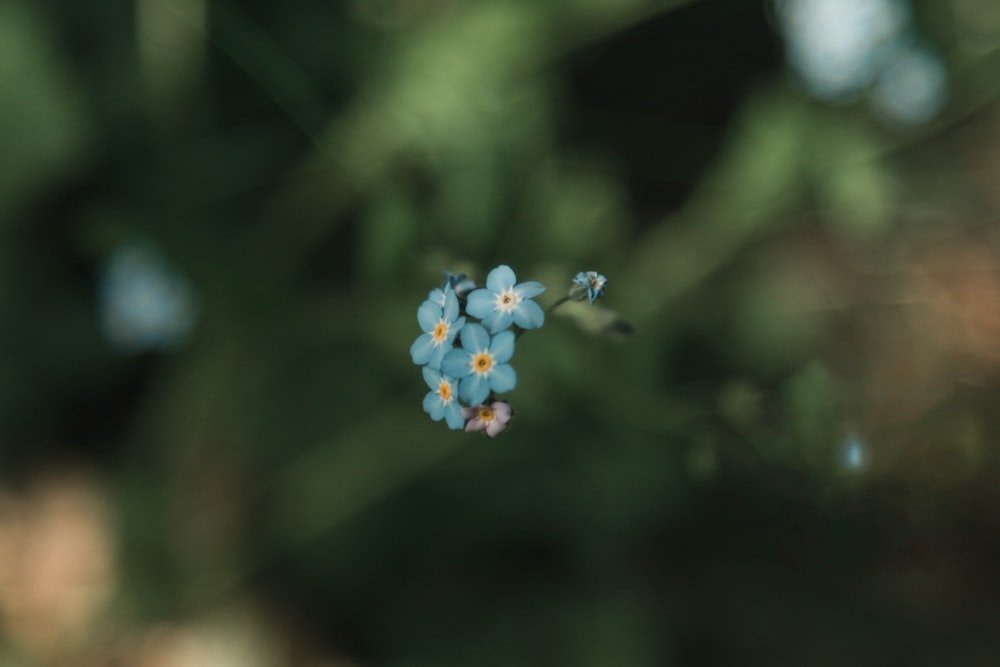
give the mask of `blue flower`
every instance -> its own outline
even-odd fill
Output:
[[[539,305],[530,299],[544,292],[545,288],[542,284],[533,281],[516,284],[516,277],[512,269],[506,265],[499,265],[488,274],[485,289],[477,289],[468,295],[467,313],[481,319],[484,326],[493,334],[510,327],[512,322],[523,329],[533,329],[541,327],[544,322],[544,313]]]
[[[464,428],[465,422],[456,395],[460,389],[460,382],[426,366],[422,370],[425,381],[430,389],[423,401],[423,408],[431,417],[435,421],[439,421],[443,418],[451,429],[456,430]]]
[[[470,323],[462,328],[461,337],[462,348],[452,350],[446,354],[442,363],[442,371],[447,375],[461,380],[459,396],[469,404],[479,404],[485,402],[491,391],[501,393],[512,390],[516,385],[516,375],[514,369],[507,363],[513,354],[515,339],[514,333],[508,330],[500,332],[491,338],[485,329],[478,324]]]
[[[571,297],[581,302],[586,295],[591,304],[603,296],[607,281],[606,277],[594,271],[579,272],[573,280],[574,286],[571,290]]]
[[[427,365],[434,369],[438,369],[446,352],[452,348],[452,342],[465,323],[465,317],[459,318],[458,301],[454,291],[431,290],[428,300],[418,308],[417,319],[424,333],[415,340],[410,349],[411,356],[414,363],[420,365]]]

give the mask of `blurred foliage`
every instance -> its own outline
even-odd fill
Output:
[[[1000,385],[1000,197],[1000,18],[989,0],[914,0],[914,26],[941,53],[949,78],[949,103],[931,123],[902,127],[882,122],[861,99],[832,105],[811,98],[788,75],[771,5],[728,0],[354,0],[339,3],[194,0],[76,3],[59,0],[10,0],[0,6],[0,141],[0,318],[0,662],[4,665],[270,666],[576,665],[979,665],[995,661],[1000,541],[996,402]],[[500,262],[550,288],[538,301],[552,306],[579,270],[598,270],[610,279],[600,312],[568,303],[517,344],[513,427],[498,440],[449,431],[420,410],[425,386],[408,356],[418,304],[448,269],[482,280]],[[190,285],[196,297],[194,332],[182,340],[125,349],[103,335],[99,283],[116,251],[152,247],[172,283]]]

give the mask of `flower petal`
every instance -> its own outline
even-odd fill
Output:
[[[435,370],[425,366],[422,370],[422,372],[426,385],[433,391],[437,391],[441,378],[441,374]]]
[[[539,305],[533,301],[528,300],[518,303],[513,312],[513,322],[523,329],[535,329],[541,327],[544,323],[544,313]]]
[[[490,383],[485,376],[478,374],[473,374],[464,378],[460,386],[460,397],[468,403],[473,404],[483,403],[489,394],[490,388]]]
[[[516,295],[523,299],[529,299],[539,295],[546,290],[545,286],[536,281],[528,281],[517,285],[514,289]]]
[[[452,349],[446,353],[442,360],[441,365],[442,370],[447,376],[455,378],[463,378],[471,372],[471,357],[469,352],[461,349]]]
[[[431,391],[426,394],[423,400],[423,410],[429,414],[433,414],[434,406],[439,400],[439,396],[435,391]]]
[[[495,308],[495,294],[485,289],[476,289],[469,294],[467,298],[466,311],[468,314],[481,319],[485,318]]]
[[[487,428],[487,423],[483,421],[477,417],[469,420],[466,424],[465,428],[466,432],[478,432],[482,431]]]
[[[458,299],[453,290],[448,290],[445,295],[445,302],[443,308],[443,316],[446,321],[451,322],[457,318],[459,314],[459,308]]]
[[[505,363],[510,360],[513,354],[515,346],[515,336],[512,331],[506,330],[496,334],[493,338],[490,349],[494,362],[499,363]]]
[[[481,325],[474,323],[467,323],[463,328],[461,334],[462,347],[469,352],[475,353],[487,349],[490,341],[489,336],[485,329]]]
[[[432,336],[428,333],[424,333],[417,338],[411,346],[410,351],[413,363],[419,365],[423,365],[428,363],[434,348],[434,341]]]
[[[440,320],[442,313],[441,308],[431,301],[424,301],[418,309],[417,317],[419,325],[424,332],[428,332],[433,330]]]
[[[502,422],[497,419],[494,419],[486,425],[486,432],[491,438],[494,437],[500,433],[506,431],[508,427],[507,422]]]
[[[496,401],[490,406],[493,411],[497,421],[504,423],[508,422],[512,416],[513,411],[509,403],[505,401]]]
[[[508,364],[498,364],[491,369],[488,376],[490,388],[497,393],[503,393],[514,389],[516,385],[516,373],[512,366]]]
[[[440,308],[445,305],[445,294],[443,290],[439,288],[433,288],[428,294],[428,300]]]
[[[516,282],[516,276],[512,269],[506,265],[501,265],[491,270],[487,277],[486,284],[487,289],[496,293],[507,291],[513,288]]]
[[[464,325],[466,320],[463,316],[450,325],[448,333],[443,343],[446,349],[450,349],[452,343],[459,332],[460,332]]]
[[[509,312],[494,310],[482,319],[482,323],[491,333],[495,333],[503,331],[509,328],[513,320],[513,315]]]
[[[440,421],[444,416],[445,406],[437,392],[431,392],[432,399],[430,403],[431,408],[429,414],[434,421]]]
[[[433,369],[440,369],[443,358],[447,352],[451,350],[452,348],[441,345],[437,345],[432,348],[430,354],[426,363],[426,367]]]
[[[462,417],[461,407],[457,401],[451,400],[444,408],[444,417],[450,429],[457,430],[462,429],[465,425],[465,421]]]

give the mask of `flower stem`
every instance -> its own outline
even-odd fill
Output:
[[[571,298],[568,294],[557,301],[549,307],[546,311],[547,314],[552,312],[558,307],[570,300]]]

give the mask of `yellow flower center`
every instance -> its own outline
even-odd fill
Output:
[[[600,280],[597,278],[592,278],[590,281],[590,286],[595,289],[598,289],[600,286]]]
[[[441,322],[435,326],[432,335],[435,341],[439,343],[444,341],[448,333],[449,326],[446,322]]]
[[[492,421],[494,418],[494,412],[489,408],[481,408],[478,412],[478,416],[479,420],[486,422]]]
[[[473,360],[473,368],[476,372],[485,373],[489,371],[493,363],[492,357],[487,353],[483,352],[476,355]]]
[[[443,381],[439,384],[438,392],[443,402],[448,403],[451,399],[452,395],[450,383]]]

